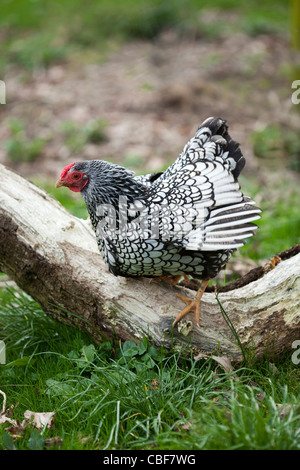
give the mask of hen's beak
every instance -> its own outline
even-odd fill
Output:
[[[60,179],[56,182],[55,187],[57,188],[63,186],[67,186],[66,182],[61,179]]]

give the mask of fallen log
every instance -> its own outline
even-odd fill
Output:
[[[1,181],[0,194],[0,270],[8,275],[26,292],[39,303],[46,313],[59,321],[86,329],[95,341],[115,335],[122,340],[140,340],[146,335],[157,345],[178,347],[189,345],[196,352],[212,353],[217,351],[232,357],[237,361],[242,360],[242,350],[251,349],[257,359],[267,354],[275,357],[292,348],[292,343],[300,338],[300,310],[299,306],[300,278],[300,251],[298,245],[289,250],[272,264],[262,269],[244,283],[239,280],[238,285],[219,293],[216,299],[216,292],[205,292],[201,306],[200,327],[196,326],[193,313],[186,317],[173,330],[172,323],[183,304],[175,295],[180,292],[193,297],[194,291],[184,286],[172,287],[165,282],[146,279],[127,279],[110,274],[99,255],[94,233],[88,222],[77,218],[68,213],[61,204],[41,189],[0,164]],[[229,315],[231,325],[227,320],[223,310]]]

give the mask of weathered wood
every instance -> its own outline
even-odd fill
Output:
[[[194,315],[190,314],[172,330],[172,322],[184,304],[174,295],[179,292],[192,296],[195,292],[184,287],[172,287],[165,282],[146,279],[128,279],[116,277],[109,273],[98,252],[94,234],[88,223],[71,215],[54,199],[42,190],[15,173],[0,165],[1,180],[0,195],[0,270],[8,274],[19,286],[36,300],[48,314],[60,321],[86,328],[95,341],[114,334],[124,340],[128,339],[139,340],[146,334],[157,344],[181,346],[188,343],[197,351],[211,352],[218,350],[233,357],[237,360],[241,360],[241,349],[222,315],[214,292],[204,293],[201,312],[200,327],[195,326]],[[257,358],[267,353],[277,356],[283,351],[290,349],[294,340],[300,339],[300,310],[299,306],[300,278],[300,253],[283,261],[261,277],[239,288],[219,294],[219,299],[231,320],[244,348],[252,348]]]

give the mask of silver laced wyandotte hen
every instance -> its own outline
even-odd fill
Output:
[[[136,177],[133,172],[118,165],[99,160],[76,162],[65,167],[55,187],[65,186],[76,192],[80,191],[87,207],[96,236],[99,249],[110,272],[117,276],[132,277],[169,278],[174,279],[176,284],[182,276],[194,278],[203,281],[194,299],[178,295],[187,305],[175,318],[173,326],[188,313],[194,309],[197,324],[199,325],[201,299],[209,281],[223,269],[235,250],[245,244],[245,239],[253,235],[257,226],[252,222],[260,217],[260,210],[250,198],[243,195],[237,179],[245,164],[245,160],[237,143],[229,137],[227,123],[220,118],[207,118],[200,126],[195,135],[186,145],[177,159],[166,171]]]

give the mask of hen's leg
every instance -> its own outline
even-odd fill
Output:
[[[176,286],[178,284],[182,277],[182,275],[177,275],[179,276],[163,276],[155,278],[152,278],[150,282],[163,280],[164,281],[169,282],[172,286]],[[189,277],[188,276],[184,274],[183,276],[186,281],[189,281]]]

